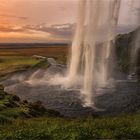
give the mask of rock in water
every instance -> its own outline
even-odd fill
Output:
[[[57,64],[54,58],[47,58],[48,63],[51,65],[56,65]]]

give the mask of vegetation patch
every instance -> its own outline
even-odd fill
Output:
[[[0,56],[0,76],[7,75],[5,74],[11,73],[16,71],[25,70],[28,68],[33,66],[40,62],[40,60],[30,57],[20,56],[11,56],[13,57],[9,56]]]
[[[11,119],[12,118],[27,118],[38,117],[44,115],[49,115],[53,116],[60,115],[59,113],[51,110],[46,110],[40,101],[34,102],[29,102],[25,100],[22,101],[18,96],[4,92],[4,88],[1,84],[0,86],[0,118],[4,119],[4,116],[7,120],[7,118]]]

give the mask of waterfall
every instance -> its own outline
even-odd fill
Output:
[[[138,14],[136,21],[136,25],[137,23],[139,26],[135,33],[133,41],[131,45],[132,45],[131,53],[130,64],[130,73],[136,72],[137,67],[137,63],[138,55],[140,54],[138,54],[140,50],[140,13],[138,13]],[[140,1],[137,1],[137,4],[140,5]],[[134,5],[132,5],[131,9],[136,9],[132,6]],[[138,12],[139,12],[140,12],[139,10]]]
[[[85,97],[85,103],[88,107],[93,105],[92,99],[92,95],[95,93],[92,91],[98,87],[105,86],[108,82],[110,77],[111,77],[110,73],[112,68],[111,64],[113,65],[111,62],[111,57],[113,53],[113,41],[115,37],[116,33],[117,24],[118,24],[119,11],[121,3],[121,0],[80,0],[79,9],[79,13],[76,30],[74,39],[72,45],[71,56],[68,75],[69,82],[68,87],[79,86],[82,92]]]

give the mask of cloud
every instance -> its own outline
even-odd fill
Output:
[[[66,24],[63,24],[59,25],[61,24],[55,25],[53,25],[49,27],[43,27],[43,25],[40,29],[39,27],[39,30],[44,31],[49,33],[53,36],[65,37],[68,38],[72,36],[74,28],[74,24],[68,24],[70,23]]]
[[[19,26],[2,26],[1,24],[0,28],[0,32],[24,32],[26,29]]]
[[[69,42],[73,33],[73,29],[75,25],[73,24],[60,24],[56,25],[48,26],[44,23],[45,24],[33,25],[26,25],[22,26],[10,25],[0,25],[0,34],[2,39],[2,36],[5,40],[7,38],[8,40],[13,42],[12,40],[22,41],[24,40],[25,42],[25,39],[29,41],[30,39],[31,41],[31,42],[36,39],[37,42],[43,41],[56,42]]]
[[[47,24],[31,25],[19,26],[13,25],[9,26],[11,25],[1,25],[0,27],[0,31],[3,32],[17,32],[32,31],[36,31],[41,32],[48,33],[53,36],[68,37],[70,37],[72,34],[74,26],[74,24],[69,24],[70,23],[66,24],[60,24],[48,26],[45,25]]]
[[[27,20],[28,18],[29,17],[18,16],[14,15],[2,14],[1,13],[0,17],[13,18],[24,20]]]
[[[40,33],[49,35],[50,36],[55,38],[66,39],[71,39],[74,33],[74,31],[76,24],[66,23],[68,24],[57,24],[49,26],[46,25],[46,23],[42,23],[42,24],[35,25],[31,25],[17,26],[16,25],[12,26],[4,26],[6,25],[0,26],[0,32],[18,32],[32,34],[38,34],[36,33],[40,34]],[[132,26],[127,26],[119,25],[117,31],[117,33],[125,33],[131,31],[136,28],[135,26],[131,25]],[[103,30],[101,27],[101,32],[103,32]]]
[[[69,24],[71,23],[63,24],[57,24],[49,26],[46,25],[46,23],[42,23],[44,24],[34,25],[26,25],[22,26],[12,25],[0,25],[0,38],[1,38],[0,42],[56,42],[71,42],[72,38],[73,33],[74,35],[75,24]],[[135,26],[119,26],[117,32],[118,34],[122,33],[126,33],[134,30],[135,28]],[[100,28],[101,32],[101,35],[104,36],[105,34],[104,29],[106,28]]]
[[[43,24],[35,25],[37,26],[32,25],[28,25],[24,26],[24,29],[32,30],[37,31],[46,32],[44,33],[48,33],[51,35],[49,36],[64,38],[69,38],[73,35],[74,27],[75,29],[75,24],[69,24],[71,23],[63,24],[57,24],[49,26],[47,26],[44,22]]]

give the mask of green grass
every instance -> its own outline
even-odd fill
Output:
[[[26,57],[22,56],[11,56],[13,57],[9,56],[3,56],[1,57],[0,58],[0,75],[2,75],[13,72],[17,70],[32,66],[38,63],[39,62],[41,61],[36,59],[36,58],[25,56]]]
[[[20,119],[15,119],[10,123],[5,122],[3,125],[0,125],[0,139],[4,138],[7,139],[28,139],[32,140],[37,139],[46,139],[55,140],[59,139],[64,140],[77,140],[106,139],[139,139],[140,137],[140,112],[138,112],[134,114],[128,114],[122,115],[118,117],[108,117],[98,118],[90,117],[86,119],[73,119],[73,120],[56,117],[45,117],[47,116],[36,118],[22,120]]]
[[[68,58],[67,57],[63,55],[63,56],[54,57],[57,62],[57,63],[65,65],[67,64],[67,60]]]
[[[140,139],[140,110],[134,113],[128,114],[123,114],[116,117],[98,117],[90,116],[84,119],[70,119],[61,117],[59,113],[52,110],[46,110],[41,104],[41,102],[30,103],[26,101],[22,101],[18,96],[5,93],[2,86],[0,86],[0,107],[1,105],[0,114],[0,139],[5,140],[32,140],[36,140],[34,139],[40,140],[44,139],[51,140],[82,140],[105,139]]]
[[[38,59],[28,56],[0,56],[0,76],[2,76],[17,71],[26,69],[30,67],[37,68],[47,68],[48,66],[48,64],[46,60],[42,60]],[[64,56],[57,56],[55,57],[54,57],[57,62],[61,64],[66,64],[67,58]]]

